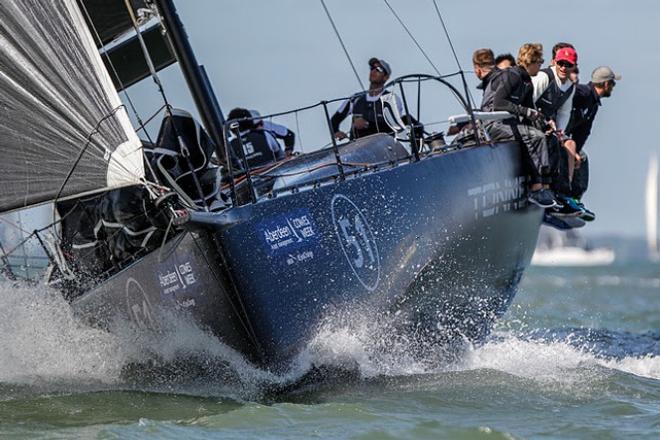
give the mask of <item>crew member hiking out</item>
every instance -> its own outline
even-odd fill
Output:
[[[581,216],[582,220],[591,221],[595,219],[595,214],[584,207],[580,200],[587,189],[589,173],[588,164],[583,149],[590,134],[597,112],[602,103],[601,99],[610,97],[617,81],[621,80],[621,75],[615,74],[611,68],[606,66],[597,67],[592,73],[591,80],[588,84],[577,84],[571,117],[566,132],[575,142],[579,160],[575,163],[574,172],[569,175],[570,196],[577,205],[582,208],[584,212]]]
[[[545,133],[535,126],[545,125],[543,114],[534,109],[533,96],[533,86],[531,78],[537,74],[543,62],[543,49],[541,44],[523,44],[519,51],[516,66],[504,70],[489,83],[484,94],[482,105],[484,111],[506,111],[515,116],[504,121],[491,123],[487,127],[489,134],[494,141],[501,141],[518,140],[523,147],[522,154],[530,179],[530,188],[529,201],[543,208],[550,208],[559,205],[549,187],[551,180],[547,146]]]
[[[558,215],[578,215],[583,212],[574,204],[569,202],[567,195],[571,188],[560,184],[564,179],[559,178],[560,168],[566,172],[568,161],[568,155],[576,156],[575,142],[569,138],[565,137],[564,133],[571,115],[575,85],[570,79],[570,75],[577,65],[577,53],[570,43],[558,43],[553,48],[553,58],[551,66],[540,71],[532,80],[534,87],[534,102],[536,107],[553,126],[554,131],[548,136],[549,161],[553,179],[553,190],[563,207],[554,209],[554,213]]]

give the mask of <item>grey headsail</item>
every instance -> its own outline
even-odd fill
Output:
[[[105,67],[76,0],[13,0],[0,2],[0,156],[0,212],[33,205],[58,198],[64,198],[137,183],[144,174],[141,146]]]

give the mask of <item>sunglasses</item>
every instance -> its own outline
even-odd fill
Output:
[[[569,69],[575,67],[575,64],[573,64],[567,61],[562,60],[557,62],[557,65],[563,68]]]
[[[370,70],[375,70],[381,73],[386,73],[384,68],[380,66],[375,66]]]

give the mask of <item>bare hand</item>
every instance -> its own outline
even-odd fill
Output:
[[[453,125],[447,129],[447,135],[450,136],[458,134],[461,130],[462,129],[457,126]]]
[[[577,151],[577,146],[575,141],[571,139],[567,139],[567,140],[563,142],[563,147],[567,150],[568,154],[572,156],[574,158],[575,162],[575,169],[579,168],[581,163],[581,159],[582,159],[580,155]]]
[[[360,117],[356,117],[353,121],[353,126],[357,129],[364,129],[368,127],[369,126],[369,122],[365,119]]]
[[[348,136],[342,131],[337,131],[335,134],[335,138],[339,140],[342,140],[347,138]]]

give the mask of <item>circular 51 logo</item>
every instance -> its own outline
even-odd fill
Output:
[[[333,198],[331,203],[332,217],[335,230],[343,252],[353,272],[361,284],[369,291],[375,290],[379,282],[381,268],[378,250],[374,235],[365,217],[355,204],[347,197],[337,193]]]

